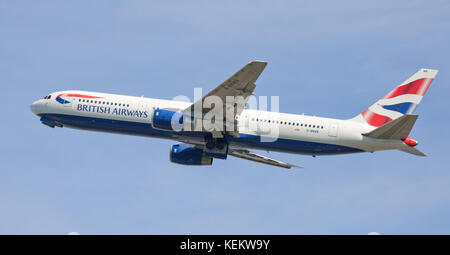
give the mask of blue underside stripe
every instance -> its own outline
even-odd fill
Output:
[[[151,124],[135,122],[86,117],[70,115],[54,114],[41,114],[40,116],[64,125],[73,126],[82,129],[107,132],[153,137],[164,138],[176,140],[180,137],[193,139],[203,138],[206,133],[198,132],[176,132],[153,129]],[[363,152],[362,150],[350,147],[342,146],[338,145],[310,142],[280,138],[273,142],[261,142],[259,136],[242,134],[237,138],[229,136],[227,138],[230,143],[243,147],[266,150],[271,150],[283,152],[297,153],[311,155],[327,155],[348,153]]]

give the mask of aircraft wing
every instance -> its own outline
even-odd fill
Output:
[[[241,113],[244,108],[246,103],[256,87],[255,82],[258,78],[266,66],[268,62],[258,61],[252,61],[245,66],[217,87],[199,100],[195,102],[189,107],[183,110],[183,116],[201,116],[202,119],[208,113],[217,115],[220,110],[224,120],[224,125],[226,125],[225,121],[231,122],[232,120],[235,125],[235,117]],[[224,107],[215,107],[215,105],[210,103],[213,96],[216,99],[220,99]],[[226,118],[227,111],[233,113],[233,115]],[[221,130],[225,130],[225,127]]]
[[[289,169],[293,167],[299,168],[303,168],[302,167],[291,164],[277,160],[261,155],[255,153],[248,150],[242,149],[229,149],[228,154],[232,156],[252,161],[261,163],[280,167]]]

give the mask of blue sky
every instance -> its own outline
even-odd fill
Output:
[[[370,232],[385,234],[450,234],[450,170],[448,166],[449,120],[448,106],[449,86],[450,5],[448,1],[126,1],[0,1],[0,83],[3,103],[0,150],[0,234],[65,234],[71,232],[86,234],[366,234]],[[67,89],[77,89],[170,99],[178,95],[193,96],[193,87],[202,87],[204,92],[212,89],[252,59],[266,60],[269,64],[257,82],[256,95],[280,96],[280,111],[346,119],[357,114],[422,67],[440,69],[439,73],[416,112],[420,115],[411,135],[420,142],[418,148],[430,156],[422,158],[396,151],[312,158],[307,156],[273,153],[267,155],[306,167],[300,170],[287,171],[238,159],[215,160],[213,167],[187,167],[169,163],[170,141],[46,127],[29,110],[29,104],[50,92]]]

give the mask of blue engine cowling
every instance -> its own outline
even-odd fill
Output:
[[[170,153],[170,160],[171,162],[185,165],[212,165],[213,159],[212,157],[205,156],[202,149],[196,148],[191,146],[179,144],[175,144],[177,145],[172,145]]]
[[[168,110],[161,109],[157,109],[153,111],[152,122],[153,127],[157,129],[170,130],[181,131],[183,126],[183,117],[182,113]]]

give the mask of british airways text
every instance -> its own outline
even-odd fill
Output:
[[[122,116],[126,116],[142,118],[148,118],[148,114],[147,111],[131,110],[127,109],[115,108],[101,106],[79,104],[77,106],[77,111],[88,112],[94,112],[104,114],[109,114]]]

